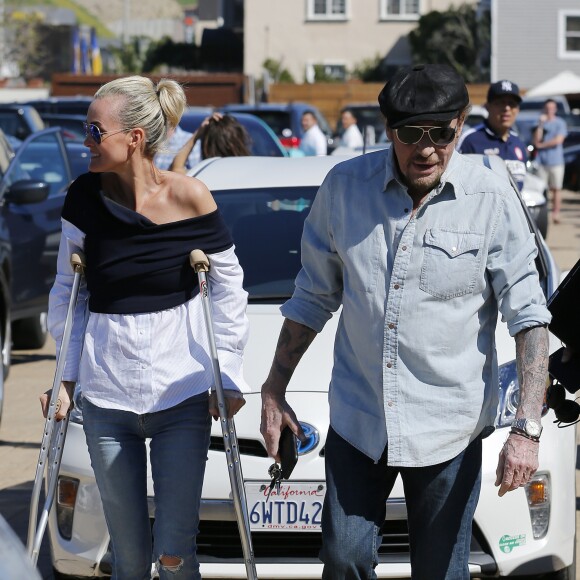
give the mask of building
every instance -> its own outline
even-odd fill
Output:
[[[326,76],[342,79],[347,78],[349,72],[364,62],[377,57],[385,58],[386,71],[410,64],[412,60],[407,35],[415,27],[420,16],[434,10],[447,10],[454,4],[451,0],[304,0],[300,2],[284,0],[246,0],[244,4],[244,73],[259,78],[262,74],[263,63],[268,59],[278,62],[290,72],[297,83],[315,81],[315,70],[322,68]],[[467,0],[468,4],[478,5],[477,0]]]
[[[492,80],[506,78],[515,80],[522,89],[530,89],[561,72],[570,71],[580,76],[580,1],[574,0],[491,0],[492,42],[491,75]]]

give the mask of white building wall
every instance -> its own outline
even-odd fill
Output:
[[[394,49],[391,58],[393,64],[407,64],[411,60],[405,37],[416,25],[416,19],[380,20],[380,0],[347,0],[348,18],[344,21],[308,21],[307,16],[307,0],[245,0],[244,43],[244,73],[261,76],[263,62],[269,58],[282,63],[283,67],[289,70],[297,82],[303,82],[307,64],[344,64],[349,71],[367,59],[372,59],[378,55],[385,56]],[[421,0],[421,13],[448,9],[454,3],[447,0]],[[476,4],[478,0],[467,0],[472,4]]]
[[[580,0],[492,0],[492,81],[506,78],[514,81],[523,89],[529,89],[565,70],[580,74],[580,59],[564,59],[559,56],[560,29],[559,20],[562,10],[572,10],[580,13]]]

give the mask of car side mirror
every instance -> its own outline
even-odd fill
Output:
[[[24,204],[38,203],[47,199],[50,191],[50,185],[44,181],[32,180],[20,180],[13,183],[6,191],[4,195],[4,200],[10,203],[23,205]]]

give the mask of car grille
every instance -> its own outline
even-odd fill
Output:
[[[321,534],[314,532],[252,532],[252,541],[255,559],[283,558],[296,559],[318,558],[321,542]],[[199,561],[216,558],[242,558],[242,549],[236,521],[219,521],[201,520],[200,529],[197,539]],[[385,522],[382,528],[383,538],[379,551],[379,556],[394,554],[408,555],[409,549],[408,529],[406,520],[391,520]]]
[[[268,456],[264,446],[259,440],[238,438],[238,445],[240,454],[245,455],[268,458]],[[225,452],[223,437],[212,436],[210,440],[210,445],[209,449],[212,451]]]

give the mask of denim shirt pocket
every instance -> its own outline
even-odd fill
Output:
[[[481,252],[484,242],[484,235],[479,233],[454,231],[445,229],[430,229],[425,233],[424,242],[424,257],[421,272],[420,289],[436,297],[445,300],[471,293],[475,286],[481,258]]]

